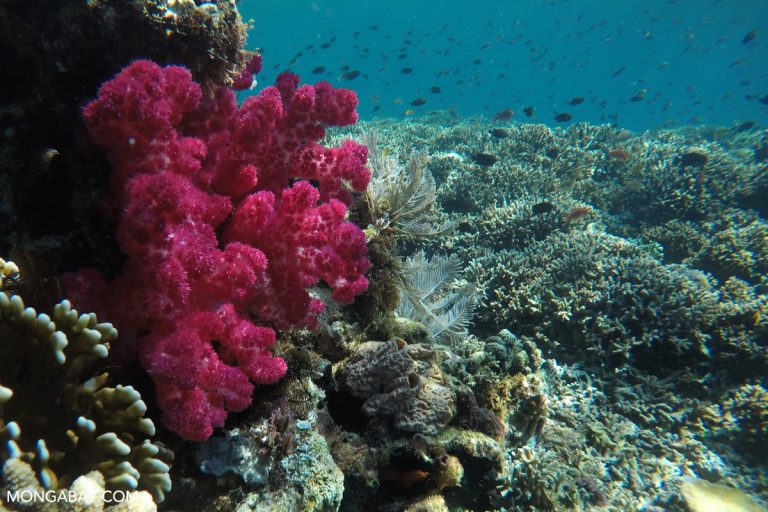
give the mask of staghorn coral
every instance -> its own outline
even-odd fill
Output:
[[[682,359],[687,366],[710,356],[749,357],[750,336],[743,323],[733,321],[743,313],[727,297],[719,293],[715,282],[702,273],[683,266],[663,265],[647,248],[621,238],[590,230],[567,233],[558,233],[521,251],[503,251],[477,260],[472,266],[483,286],[492,291],[484,300],[481,318],[491,326],[510,325],[519,333],[549,340],[552,349],[570,360],[575,354],[618,367],[632,358],[636,364],[655,371]],[[562,350],[553,343],[562,343]]]
[[[139,393],[131,386],[108,386],[109,374],[99,371],[99,363],[108,355],[110,344],[117,338],[117,331],[111,324],[98,322],[95,314],[80,314],[65,300],[56,305],[50,316],[25,305],[21,295],[0,291],[0,437],[6,442],[0,453],[0,460],[21,459],[33,468],[41,485],[47,489],[66,488],[79,476],[94,470],[102,474],[108,489],[146,489],[160,502],[172,486],[168,474],[172,453],[160,443],[153,443],[148,440],[155,432],[154,423],[144,416],[147,408]],[[6,277],[5,285],[16,278],[15,265],[3,261],[3,273]]]

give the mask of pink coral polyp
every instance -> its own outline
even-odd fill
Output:
[[[299,87],[296,75],[282,74],[274,87],[268,87],[239,107],[231,90],[219,87],[206,96],[184,67],[162,67],[147,60],[134,62],[101,87],[97,98],[84,108],[83,119],[94,141],[106,149],[113,167],[110,184],[117,213],[117,239],[127,259],[121,273],[109,282],[87,268],[62,279],[71,296],[113,319],[120,329],[124,354],[135,354],[154,381],[166,425],[186,439],[203,440],[224,423],[228,412],[242,410],[250,404],[253,385],[273,383],[286,373],[285,361],[271,353],[276,328],[314,327],[325,304],[310,294],[309,288],[325,282],[338,302],[348,303],[367,288],[368,256],[364,233],[345,218],[353,193],[365,190],[371,177],[366,165],[367,148],[349,140],[337,149],[319,146],[327,126],[355,123],[357,95],[324,83]],[[248,68],[249,77],[262,66],[259,57]],[[238,87],[250,82],[245,74]]]

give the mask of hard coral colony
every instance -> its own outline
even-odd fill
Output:
[[[275,328],[314,327],[325,304],[307,291],[322,280],[333,290],[332,299],[347,304],[366,289],[369,262],[363,232],[344,218],[354,191],[364,191],[370,179],[366,148],[350,140],[337,148],[326,148],[316,143],[325,135],[325,126],[353,124],[357,118],[355,93],[326,84],[298,87],[298,76],[286,73],[278,76],[277,83],[237,106],[232,90],[221,86],[206,97],[185,68],[170,66],[164,68],[150,61],[136,61],[102,86],[96,99],[86,106],[82,117],[92,138],[107,150],[113,169],[110,182],[117,218],[117,239],[127,258],[121,273],[108,283],[94,270],[81,270],[62,279],[70,298],[105,313],[122,329],[124,355],[135,355],[153,379],[165,424],[188,440],[204,440],[223,423],[229,411],[241,411],[250,404],[253,384],[273,383],[286,372],[285,362],[268,351],[275,341]],[[257,59],[248,69],[256,72],[261,64]]]

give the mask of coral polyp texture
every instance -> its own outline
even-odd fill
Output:
[[[188,440],[205,440],[215,427],[221,427],[229,411],[241,411],[250,404],[253,384],[275,383],[286,371],[285,362],[271,353],[276,328],[314,327],[325,304],[309,292],[322,281],[332,290],[331,299],[347,304],[367,288],[368,255],[364,233],[345,218],[354,193],[366,190],[371,172],[366,168],[367,148],[349,140],[334,149],[320,145],[326,126],[354,124],[358,97],[351,90],[335,89],[326,82],[298,87],[298,77],[284,72],[275,83],[238,106],[232,90],[221,86],[206,95],[184,67],[160,66],[147,60],[134,62],[101,87],[97,98],[84,108],[83,119],[93,140],[106,149],[113,168],[110,184],[119,246],[127,257],[121,272],[108,282],[95,271],[84,269],[63,278],[68,294],[78,302],[108,312],[123,333],[123,356],[135,355],[154,380],[165,424]],[[260,70],[258,57],[247,67],[250,74]]]
[[[55,306],[50,316],[26,305],[19,293],[31,286],[19,278],[18,266],[0,259],[0,273],[4,277],[0,291],[0,442],[0,511],[6,505],[15,511],[6,493],[39,489],[53,491],[72,490],[84,476],[99,482],[101,489],[133,491],[139,489],[147,491],[159,502],[171,488],[169,464],[174,455],[160,443],[154,443],[147,439],[155,434],[155,425],[145,415],[147,408],[138,391],[131,386],[110,386],[110,375],[100,370],[118,333],[111,323],[99,323],[95,314],[79,314],[66,299]],[[141,498],[148,510],[154,507],[153,499],[147,495]]]

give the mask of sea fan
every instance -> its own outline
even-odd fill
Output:
[[[474,284],[463,282],[458,277],[461,271],[458,259],[454,256],[446,258],[436,255],[428,260],[423,252],[419,252],[405,260],[403,271],[404,282],[401,292],[401,297],[398,315],[423,323],[435,340],[453,341],[465,335],[467,326],[473,316],[478,297]]]
[[[374,233],[380,233],[386,229],[391,229],[399,236],[408,239],[424,238],[441,234],[452,228],[453,223],[441,221],[435,209],[436,195],[436,186],[434,178],[427,168],[429,158],[424,152],[412,151],[405,166],[401,165],[397,157],[380,151],[378,144],[378,135],[374,132],[367,132],[362,139],[369,149],[369,162],[373,175],[367,191],[367,197],[370,209],[375,220]]]

